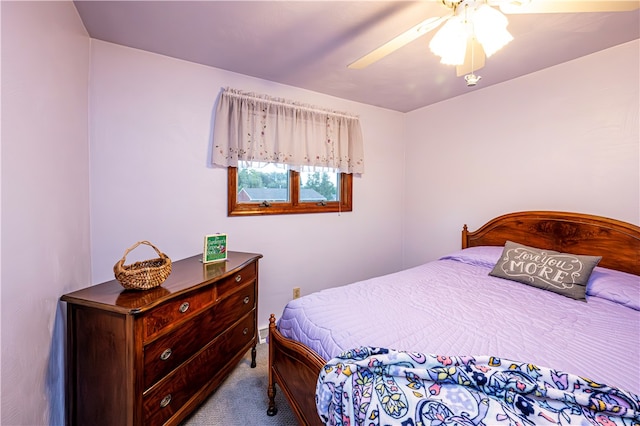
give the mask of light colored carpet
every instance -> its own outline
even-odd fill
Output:
[[[298,422],[277,385],[275,402],[279,412],[273,418],[266,414],[268,403],[267,389],[268,383],[268,344],[259,344],[257,347],[256,368],[250,368],[251,357],[249,351],[230,375],[216,391],[203,403],[199,409],[183,422],[181,426],[266,426],[270,425],[285,426],[298,426]]]

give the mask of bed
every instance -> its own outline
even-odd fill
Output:
[[[584,378],[636,395],[640,392],[640,305],[640,227],[613,219],[585,214],[543,211],[529,211],[507,214],[494,219],[472,232],[463,226],[461,249],[435,261],[399,272],[312,294],[288,303],[279,319],[271,314],[269,328],[269,344],[268,415],[276,415],[277,409],[274,401],[276,386],[280,388],[300,423],[306,425],[325,425],[318,414],[316,386],[320,386],[319,375],[336,366],[335,359],[346,353],[351,357],[380,356],[379,348],[391,349],[406,357],[406,352],[454,357],[490,355],[498,359],[522,361],[525,366],[553,367],[552,372],[567,372],[580,381]],[[505,254],[508,244],[598,258],[584,290],[583,300],[492,275]]]

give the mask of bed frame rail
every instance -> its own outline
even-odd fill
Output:
[[[269,321],[269,379],[268,390],[269,406],[267,412],[269,416],[277,415],[277,408],[275,404],[276,384],[280,387],[298,420],[301,425],[318,426],[324,425],[317,414],[315,402],[315,385],[320,372],[327,361],[300,343],[282,336],[277,329],[275,315],[271,313]]]

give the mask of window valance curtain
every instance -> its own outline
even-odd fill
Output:
[[[214,125],[212,162],[217,165],[238,167],[238,161],[287,164],[296,171],[304,167],[330,167],[345,173],[361,174],[364,172],[362,135],[358,117],[340,112],[332,111],[308,105],[300,104],[285,100],[227,88],[222,92],[217,106]]]

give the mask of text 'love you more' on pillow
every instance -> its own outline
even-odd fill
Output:
[[[598,256],[576,255],[531,247],[509,241],[506,241],[501,257],[489,275],[515,281],[560,294],[574,299],[586,301],[586,287],[590,276],[594,268],[602,258]]]

